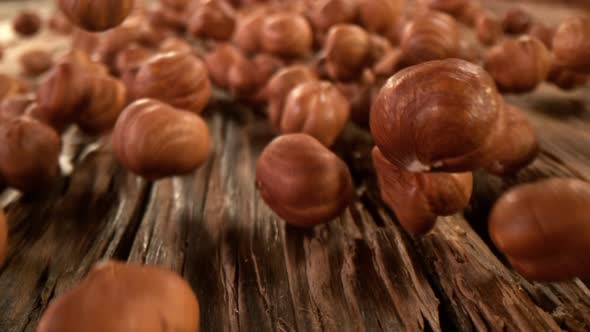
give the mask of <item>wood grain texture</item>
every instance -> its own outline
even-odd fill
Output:
[[[254,187],[255,162],[265,145],[274,137],[265,119],[244,108],[226,101],[215,102],[206,112],[215,148],[209,162],[192,175],[149,183],[125,172],[114,159],[108,137],[99,141],[98,149],[82,152],[91,141],[75,135],[71,152],[75,168],[72,174],[59,180],[51,191],[39,197],[23,197],[7,206],[10,234],[10,247],[7,262],[0,272],[0,332],[34,331],[37,321],[50,302],[82,278],[96,261],[110,258],[165,266],[185,276],[201,300],[201,331],[590,331],[590,291],[582,280],[553,284],[530,283],[514,273],[492,246],[487,233],[487,215],[497,197],[511,186],[552,176],[590,178],[590,87],[567,94],[545,84],[537,92],[523,96],[509,96],[509,100],[525,109],[538,130],[543,151],[534,164],[513,177],[501,178],[477,171],[474,197],[465,214],[440,219],[434,231],[422,238],[413,239],[400,228],[393,213],[380,201],[370,155],[373,143],[367,131],[350,126],[334,149],[351,167],[357,190],[354,202],[342,216],[331,223],[308,230],[289,228],[264,204]],[[548,1],[541,5],[529,6],[540,16],[556,6]],[[503,10],[507,4],[495,1],[498,10]],[[556,17],[571,12],[560,10]]]

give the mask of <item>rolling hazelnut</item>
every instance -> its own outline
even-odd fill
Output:
[[[490,11],[483,11],[475,17],[475,28],[477,37],[482,44],[487,45],[492,45],[499,39],[503,32],[501,23],[495,15],[495,14]]]
[[[578,277],[584,278],[590,276],[590,260],[587,254],[590,250],[590,221],[588,217],[590,198],[590,183],[575,179],[549,179],[537,183],[522,185],[507,192],[496,202],[489,219],[489,230],[491,238],[496,246],[508,259],[514,268],[527,279],[539,281],[561,281]]]
[[[291,225],[299,227],[309,227],[328,222],[342,214],[351,201],[353,194],[352,178],[346,164],[337,156],[312,137],[304,134],[292,134],[281,136],[272,141],[263,151],[256,165],[256,185],[262,198],[273,211]]]
[[[7,223],[6,216],[3,210],[0,210],[0,267],[4,262],[6,258],[8,250],[8,227]]]
[[[517,39],[507,39],[490,49],[487,54],[485,62],[485,68],[495,80],[500,91],[520,93],[532,91],[541,83],[546,79],[551,68],[551,55],[543,43],[535,37],[523,36]]]
[[[114,126],[119,116],[126,104],[127,98],[125,85],[120,81],[108,76],[95,77],[89,93],[87,104],[82,108],[77,116],[76,122],[83,131],[90,134],[99,134],[111,130]]]
[[[504,32],[508,34],[522,34],[526,32],[532,24],[533,20],[529,12],[524,9],[520,7],[515,7],[507,11],[503,19],[502,24]]]
[[[27,88],[26,84],[20,80],[10,76],[4,74],[0,74],[0,101],[13,96],[26,92]]]
[[[309,0],[307,4],[306,12],[309,19],[315,30],[324,32],[329,30],[334,25],[354,22],[358,14],[358,7],[355,0]]]
[[[26,192],[36,192],[47,186],[53,178],[57,177],[59,169],[58,163],[61,147],[60,137],[54,129],[30,117],[20,117],[2,114],[0,124],[0,166],[0,175],[4,183],[16,189]]]
[[[313,40],[311,27],[307,21],[303,16],[289,13],[277,13],[272,14],[265,18],[262,24],[260,32],[260,40],[262,49],[268,53],[283,57],[304,57],[310,54]]]
[[[249,52],[253,53],[259,51],[261,47],[261,36],[263,24],[269,12],[268,7],[256,7],[246,10],[244,10],[238,14],[232,40],[236,46],[245,52]]]
[[[454,59],[427,62],[402,70],[389,79],[377,97],[372,107],[370,121],[371,131],[377,145],[385,157],[399,168],[414,172],[436,171],[463,172],[486,166],[496,158],[495,146],[503,130],[505,124],[502,98],[499,94],[491,77],[483,68],[463,60]]]
[[[131,12],[134,6],[134,0],[58,0],[58,5],[64,14],[69,18],[72,23],[85,30],[94,32],[103,31],[113,28],[121,24]]]
[[[288,95],[294,88],[301,84],[306,82],[318,80],[317,76],[307,67],[303,65],[293,65],[280,70],[271,77],[264,90],[265,97],[268,101],[269,105],[268,113],[269,121],[274,128],[280,130],[284,105]]]
[[[371,33],[375,33],[383,35],[387,35],[391,30],[395,29],[400,17],[405,4],[405,0],[357,0],[360,16],[360,21],[362,26]]]
[[[37,332],[72,332],[77,331],[96,332],[100,331],[121,332],[138,332],[143,331],[164,332],[168,331],[199,332],[199,305],[196,296],[188,283],[175,273],[160,267],[129,264],[112,261],[108,261],[94,266],[81,282],[68,290],[51,303],[43,315],[37,328]]]
[[[315,80],[309,82],[303,83],[294,88],[288,95],[285,103],[280,124],[282,134],[299,133],[305,133],[315,138],[327,147],[332,146],[343,130],[350,116],[350,104],[346,98],[342,95],[334,85],[328,82]]]
[[[113,135],[113,140],[115,153],[121,163],[132,172],[151,180],[155,180],[165,177],[186,174],[193,171],[199,167],[208,159],[210,148],[209,130],[205,122],[197,115],[191,112],[177,109],[158,101],[149,99],[141,99],[128,106],[119,117],[116,123]]]
[[[328,72],[333,79],[338,80],[348,80],[357,78],[362,72],[367,65],[368,67],[370,60],[370,39],[369,35],[365,30],[358,26],[350,24],[341,24],[331,27],[326,38],[325,48],[326,63]]]
[[[197,114],[203,111],[208,102],[211,95],[211,85],[205,64],[200,60],[190,54],[174,52],[170,52],[156,55],[143,63],[139,68],[133,86],[133,93],[136,98],[151,98],[158,99],[175,107],[182,109],[189,110]]]
[[[530,28],[528,32],[529,35],[538,38],[546,47],[550,51],[553,47],[553,39],[556,29],[550,27],[542,23],[533,23]]]
[[[24,75],[30,77],[35,77],[39,76],[47,71],[52,67],[53,63],[53,59],[51,53],[47,51],[39,49],[33,49],[35,50],[30,50],[21,54],[19,59],[22,69]]]
[[[561,89],[566,90],[571,90],[586,85],[590,77],[590,75],[585,73],[581,73],[571,70],[562,67],[554,63],[549,74],[547,81],[555,85]]]
[[[12,22],[12,26],[14,31],[20,35],[26,37],[30,37],[38,33],[41,28],[42,23],[41,18],[38,12],[30,9],[26,9],[20,11],[14,18]]]
[[[418,15],[405,26],[401,39],[401,47],[404,64],[409,65],[413,65],[433,60],[439,60],[456,57],[460,54],[461,46],[460,42],[461,38],[460,30],[457,22],[449,15],[439,12],[430,11]]]
[[[573,70],[585,72],[590,74],[590,17],[574,17],[567,20],[560,25],[555,33],[553,40],[553,53],[556,63],[563,67]]]
[[[486,171],[500,175],[504,175],[514,173],[525,167],[533,161],[537,156],[539,152],[539,146],[535,130],[530,123],[526,115],[519,109],[515,106],[507,103],[505,104],[506,120],[506,130],[503,136],[502,143],[498,145],[498,159],[486,167]]]
[[[234,8],[224,0],[206,0],[202,1],[198,1],[191,11],[188,22],[188,30],[191,35],[198,38],[208,38],[223,41],[231,38],[234,30],[236,15]]]
[[[386,159],[376,146],[372,153],[373,160],[376,170],[382,199],[395,213],[402,227],[408,232],[414,235],[420,235],[428,233],[434,226],[438,217],[456,214],[467,207],[472,193],[473,185],[473,178],[472,173],[412,173],[397,167]]]

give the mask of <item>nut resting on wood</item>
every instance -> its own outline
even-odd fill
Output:
[[[67,291],[51,303],[43,315],[36,332],[75,332],[79,331],[94,332],[141,332],[145,331],[162,332],[172,331],[185,332],[199,332],[199,303],[189,284],[175,273],[156,266],[145,266],[110,261],[96,264],[81,282]]]
[[[561,281],[578,277],[585,278],[590,276],[590,221],[589,217],[590,201],[590,184],[581,180],[569,179],[549,179],[537,183],[521,185],[505,193],[495,205],[489,219],[489,232],[494,243],[502,253],[506,255],[512,266],[527,279],[542,281]]]
[[[193,171],[202,165],[208,159],[210,151],[210,142],[208,125],[198,115],[186,110],[177,109],[159,101],[147,99],[141,99],[128,106],[118,119],[113,134],[113,141],[115,153],[121,163],[132,172],[151,180],[178,175],[183,175]]]
[[[568,69],[579,71],[590,74],[590,17],[574,17],[564,22],[560,25],[555,33],[553,41],[553,53],[557,64]]]
[[[309,227],[319,224],[328,222],[340,215],[346,208],[351,201],[353,194],[353,185],[351,176],[346,164],[337,156],[312,137],[305,134],[292,134],[280,136],[273,140],[263,151],[256,165],[256,185],[262,197],[269,207],[289,224],[298,227]]]

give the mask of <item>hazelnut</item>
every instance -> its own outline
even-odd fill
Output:
[[[351,201],[353,194],[353,188],[352,179],[347,165],[337,156],[311,136],[303,134],[282,135],[273,140],[263,151],[256,165],[256,185],[262,198],[273,211],[291,225],[299,227],[310,227],[327,222],[341,215]]]
[[[323,32],[327,31],[334,25],[348,23],[354,22],[358,14],[358,7],[355,0],[308,0],[307,5],[306,12],[309,19],[315,30]]]
[[[261,47],[261,36],[263,24],[269,12],[268,7],[256,7],[240,12],[237,17],[234,33],[232,39],[236,46],[237,46],[245,52],[249,52],[253,53],[258,51]]]
[[[59,170],[58,163],[61,147],[60,137],[54,129],[30,117],[20,117],[2,114],[0,124],[0,166],[0,175],[4,183],[16,189],[26,192],[36,192],[50,184],[51,180],[57,176]]]
[[[432,10],[442,11],[454,16],[460,14],[463,10],[472,0],[422,0],[422,3]]]
[[[195,51],[191,44],[190,44],[184,39],[176,37],[169,37],[164,40],[159,46],[159,51],[164,53],[171,52],[186,53],[191,54],[195,53]]]
[[[404,64],[409,65],[413,65],[433,60],[440,60],[459,56],[461,45],[460,43],[461,35],[458,23],[449,15],[439,12],[430,11],[418,15],[405,26],[401,39],[401,47]]]
[[[506,130],[503,136],[502,143],[497,146],[499,150],[499,159],[486,167],[486,171],[500,175],[504,175],[514,173],[531,163],[537,156],[539,152],[539,147],[536,133],[525,114],[515,106],[507,103],[505,104],[506,120]]]
[[[72,23],[85,30],[94,32],[103,31],[113,28],[121,24],[127,18],[134,6],[134,0],[58,0],[58,5],[64,14],[69,18]]]
[[[495,145],[503,132],[504,124],[503,100],[499,94],[491,77],[483,68],[463,60],[454,59],[427,62],[402,70],[389,79],[381,90],[372,107],[370,121],[371,131],[377,145],[385,157],[399,168],[413,172],[436,171],[463,172],[486,166],[496,158]]]
[[[412,173],[399,168],[387,160],[376,146],[372,153],[373,160],[377,173],[382,199],[395,213],[402,227],[408,232],[414,235],[420,235],[428,233],[434,226],[438,217],[452,215],[462,211],[468,204],[473,190],[473,178],[472,173]]]
[[[9,97],[17,95],[27,91],[27,87],[25,83],[13,77],[4,74],[0,74],[0,101],[5,99]]]
[[[198,38],[208,38],[218,40],[227,40],[231,38],[234,30],[236,13],[232,6],[224,0],[205,0],[203,1],[198,1],[191,11],[189,18],[188,29],[189,33]]]
[[[49,29],[56,33],[64,35],[68,35],[73,32],[73,27],[70,21],[60,12],[56,12],[48,19],[48,25]]]
[[[370,61],[370,38],[368,33],[358,26],[349,24],[340,24],[330,28],[326,39],[325,50],[327,70],[331,77],[336,80],[348,80],[357,78]]]
[[[485,62],[485,68],[495,80],[498,86],[501,91],[519,93],[532,91],[542,82],[547,78],[551,67],[551,55],[543,43],[535,37],[523,36],[517,39],[507,39],[490,49],[487,54]]]
[[[160,267],[126,264],[114,261],[108,261],[94,266],[82,281],[51,302],[41,319],[36,332],[66,332],[77,331],[96,332],[100,331],[121,332],[135,332],[144,331],[163,332],[168,331],[199,332],[199,306],[196,296],[188,283],[175,273]]]
[[[204,60],[210,77],[214,84],[221,88],[226,89],[229,87],[228,68],[237,61],[236,59],[244,56],[238,48],[230,44],[217,44],[210,52],[205,55]]]
[[[566,90],[571,90],[586,85],[590,77],[590,75],[584,73],[580,73],[575,71],[564,68],[554,63],[550,72],[547,80],[561,89]]]
[[[574,17],[567,20],[560,25],[555,33],[553,41],[553,52],[556,62],[561,66],[573,70],[582,71],[586,73],[590,73],[590,17]]]
[[[358,4],[361,24],[364,28],[370,32],[383,35],[387,35],[392,30],[396,28],[396,25],[400,18],[402,10],[405,4],[405,0],[357,0]]]
[[[21,54],[19,59],[22,69],[24,76],[35,77],[39,76],[47,71],[52,67],[53,63],[52,54],[48,51],[37,49],[33,49],[25,52]]]
[[[202,61],[190,54],[174,52],[170,52],[156,55],[145,62],[140,66],[134,81],[133,90],[134,96],[138,98],[151,98],[158,99],[180,109],[189,110],[196,113],[202,112],[208,102],[211,95],[211,86],[206,67]]]
[[[228,70],[228,85],[231,93],[237,96],[245,96],[255,94],[260,87],[258,73],[255,63],[249,59],[242,55],[235,58],[231,64],[226,70]]]
[[[185,33],[187,26],[187,22],[184,14],[183,13],[171,8],[162,6],[151,9],[148,13],[148,21],[151,26],[159,30],[166,30],[180,35]]]
[[[6,216],[3,211],[4,210],[0,210],[0,266],[3,264],[6,258],[8,250],[8,227],[7,223]]]
[[[94,58],[95,58],[102,62],[110,68],[114,68],[117,54],[132,44],[138,42],[142,33],[141,27],[133,22],[127,23],[100,34],[97,42],[92,53]]]
[[[542,23],[533,23],[530,28],[528,32],[529,35],[538,38],[545,45],[548,50],[551,50],[553,46],[553,39],[556,29],[549,27]]]
[[[588,215],[590,196],[590,183],[574,179],[549,179],[537,183],[518,186],[504,194],[496,203],[491,213],[489,221],[489,231],[493,242],[502,253],[506,255],[513,267],[527,279],[539,281],[561,281],[578,277],[584,278],[590,276],[590,261],[587,254],[590,250],[590,222]]]
[[[20,35],[26,37],[30,37],[38,33],[41,27],[42,23],[41,18],[38,12],[30,9],[26,9],[20,11],[14,18],[12,22],[12,26],[14,31]]]
[[[303,65],[293,65],[280,70],[272,76],[265,87],[264,94],[269,103],[268,115],[271,125],[276,129],[280,129],[281,125],[283,109],[287,97],[291,90],[292,90],[300,84],[318,79],[316,75],[307,67]]]
[[[382,58],[377,62],[373,65],[372,69],[374,73],[377,77],[386,79],[390,77],[396,73],[400,68],[402,57],[401,50],[397,49],[392,49],[384,54]]]
[[[262,49],[266,52],[279,56],[286,57],[303,57],[309,55],[312,49],[312,44],[313,40],[311,27],[305,18],[300,15],[288,13],[278,13],[267,16],[262,23],[260,36]]]
[[[533,20],[529,12],[524,9],[520,7],[515,7],[507,11],[503,19],[502,24],[504,32],[508,34],[522,34],[526,32],[532,24]]]
[[[193,171],[202,165],[208,159],[210,148],[209,129],[200,116],[188,111],[177,109],[158,101],[149,99],[142,99],[133,103],[126,108],[117,120],[113,135],[114,150],[120,162],[131,171],[150,180],[155,180],[165,177],[186,174]]]
[[[483,11],[475,17],[475,28],[477,36],[480,42],[486,45],[492,45],[499,39],[502,34],[502,27],[501,23],[495,15],[495,14],[490,11]]]
[[[257,74],[259,78],[260,84],[265,85],[273,75],[285,66],[285,62],[281,60],[281,59],[271,55],[263,53],[258,53],[260,54],[256,54],[252,60],[257,70]]]
[[[125,85],[120,81],[108,76],[101,76],[94,79],[87,99],[88,101],[84,108],[82,108],[77,116],[76,122],[83,131],[90,134],[99,134],[111,130],[114,126],[116,121],[126,104],[127,98]]]
[[[22,95],[18,95],[6,98],[0,104],[0,116],[5,115],[20,116],[25,115],[27,109],[31,104],[35,103],[35,99],[34,95],[28,94],[24,94]]]
[[[315,138],[327,147],[332,146],[343,130],[350,116],[350,104],[346,98],[342,95],[334,85],[328,82],[314,80],[299,85],[292,90],[287,97],[280,122],[280,126],[282,134],[297,133],[305,133]]]

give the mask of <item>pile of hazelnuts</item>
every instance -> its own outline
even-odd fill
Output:
[[[330,149],[350,122],[369,127],[375,142],[372,155],[383,200],[394,212],[402,227],[415,237],[433,229],[438,217],[460,213],[469,203],[473,186],[473,171],[480,169],[501,176],[512,174],[529,165],[540,151],[536,135],[525,114],[500,94],[533,92],[544,80],[566,90],[584,86],[590,74],[590,17],[572,17],[556,28],[544,25],[521,8],[510,9],[502,19],[475,0],[257,0],[161,0],[152,7],[134,0],[56,0],[59,10],[47,23],[53,32],[72,37],[72,50],[54,59],[53,54],[35,49],[20,56],[23,77],[0,76],[0,182],[27,193],[45,189],[59,174],[58,160],[61,152],[61,133],[74,125],[87,135],[111,137],[117,160],[130,171],[151,181],[192,172],[208,161],[211,147],[208,125],[200,116],[212,98],[213,89],[222,90],[238,102],[264,110],[270,125],[278,135],[263,151],[256,165],[256,186],[267,205],[291,226],[310,227],[331,221],[343,213],[354,197],[354,185],[348,166]],[[553,281],[590,276],[590,219],[587,215],[590,198],[590,183],[572,179],[554,179],[515,188],[499,199],[488,222],[492,240],[519,273],[532,280]],[[199,331],[198,302],[190,286],[177,275],[159,268],[108,262],[97,265],[82,282],[51,303],[40,322],[38,331],[151,331],[158,325],[164,330]],[[44,23],[38,14],[27,9],[14,18],[13,29],[24,38],[35,35]],[[7,237],[6,217],[0,213],[0,258],[5,258]]]

